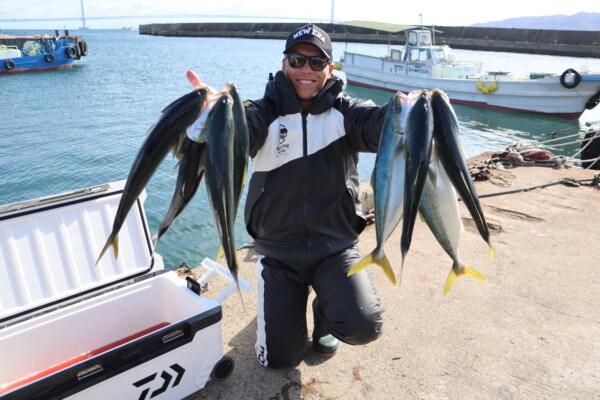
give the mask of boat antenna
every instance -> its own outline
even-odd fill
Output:
[[[422,15],[421,13],[418,14],[420,18],[420,27],[423,28]]]

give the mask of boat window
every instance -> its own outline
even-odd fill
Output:
[[[409,31],[408,42],[409,44],[414,45],[418,44],[417,36],[417,32],[411,31],[410,33]]]
[[[23,50],[24,49],[27,56],[37,55],[41,54],[41,47],[37,41],[26,41],[23,46]]]
[[[432,53],[432,56],[435,61],[439,63],[443,63],[447,62],[446,56],[444,50],[443,52],[443,49],[436,48],[438,49],[431,49]]]
[[[429,49],[424,49],[415,48],[411,49],[410,57],[410,61],[428,61],[431,59]]]
[[[431,36],[430,32],[420,32],[419,35],[419,41],[421,45],[431,45]]]

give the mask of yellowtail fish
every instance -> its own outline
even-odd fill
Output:
[[[430,92],[434,119],[434,131],[435,145],[442,163],[453,185],[473,218],[481,237],[487,242],[489,257],[493,259],[494,251],[490,241],[490,235],[487,223],[474,186],[467,164],[463,155],[462,148],[459,137],[460,132],[458,120],[446,94],[442,90],[435,89]]]
[[[419,204],[426,179],[431,155],[433,131],[433,118],[428,91],[421,91],[413,92],[409,95],[412,105],[407,120],[405,145],[407,153],[406,159],[405,182],[401,244],[402,264],[409,249],[416,217],[418,213]]]
[[[199,116],[207,98],[207,89],[199,88],[185,95],[174,101],[164,109],[161,116],[157,122],[150,130],[144,142],[138,152],[129,173],[119,205],[114,219],[112,231],[97,260],[96,265],[109,247],[113,247],[115,258],[118,258],[118,235],[127,215],[150,179],[171,149],[176,154],[186,135],[186,130]]]
[[[169,208],[154,238],[154,247],[156,247],[160,239],[167,231],[180,214],[182,213],[195,194],[202,180],[204,173],[204,151],[205,143],[200,143],[185,137],[178,156],[179,160],[178,165],[178,174],[174,191]]]
[[[404,195],[405,165],[406,165],[402,120],[403,104],[408,102],[406,96],[398,92],[391,101],[385,117],[371,182],[374,194],[375,222],[377,243],[375,249],[354,266],[347,274],[351,275],[371,264],[379,265],[392,283],[396,284],[395,274],[384,252],[384,245],[402,218]]]
[[[470,267],[462,263],[459,257],[459,245],[461,233],[463,229],[455,190],[449,177],[441,163],[436,147],[433,147],[432,158],[420,202],[419,209],[423,218],[439,243],[453,261],[452,267],[448,275],[444,289],[444,295],[451,289],[456,278],[464,275],[468,275],[480,280],[487,280],[484,276]]]
[[[238,210],[244,185],[246,180],[249,156],[249,139],[244,106],[235,84],[230,83],[225,86],[224,91],[230,95],[232,100],[232,109],[234,124],[234,140],[233,144],[234,156],[233,182],[234,198],[234,215],[237,215]],[[217,259],[221,257],[223,252],[223,247],[221,247],[217,255]]]
[[[234,149],[235,137],[235,124],[233,110],[233,100],[231,95],[225,91],[215,96],[214,101],[198,140],[206,143],[205,153],[205,170],[204,179],[215,222],[228,267],[237,285],[238,282],[238,263],[235,245],[234,225],[235,217],[236,194],[239,189],[235,189],[234,177],[235,155]]]

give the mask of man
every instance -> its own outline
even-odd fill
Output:
[[[337,351],[340,340],[351,345],[367,344],[381,336],[382,323],[380,301],[366,269],[347,277],[347,273],[361,258],[355,244],[366,222],[358,197],[359,186],[357,167],[359,152],[377,152],[380,133],[387,106],[378,107],[370,101],[349,98],[342,93],[342,81],[332,75],[332,45],[328,34],[315,25],[309,24],[293,31],[287,38],[281,70],[267,82],[264,98],[246,104],[253,170],[245,206],[245,221],[248,232],[255,239],[255,249],[261,256],[257,266],[259,276],[257,310],[257,358],[265,367],[293,367],[301,361],[307,340],[306,307],[310,287],[315,290],[316,298],[312,305],[314,314],[313,347],[320,355],[331,356]],[[200,79],[190,71],[187,77],[193,85],[200,86]]]

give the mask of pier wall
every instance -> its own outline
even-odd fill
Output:
[[[541,29],[522,29],[475,27],[435,26],[437,43],[443,42],[456,49],[495,51],[595,58],[600,56],[600,32]],[[220,37],[266,39],[286,39],[288,33],[302,24],[296,23],[163,23],[139,25],[139,34],[162,36],[201,37]],[[329,33],[332,41],[382,44],[403,45],[405,40],[404,33],[390,33],[383,31],[340,24],[320,23],[319,26]]]

